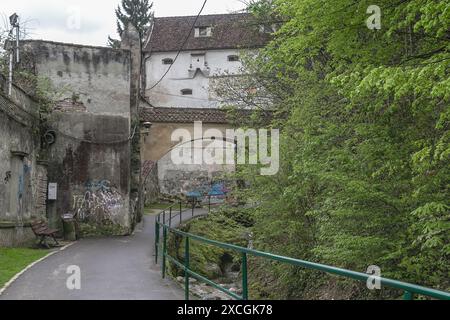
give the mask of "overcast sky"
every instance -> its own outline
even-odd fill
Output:
[[[121,0],[1,0],[0,11],[1,16],[0,23],[0,28],[4,27],[5,19],[15,12],[20,15],[22,23],[26,22],[29,34],[28,38],[49,40],[53,41],[104,46],[109,34],[117,39],[116,28],[116,19],[114,11]],[[204,0],[154,0],[154,9],[156,17],[186,15],[196,15],[200,9]],[[245,7],[240,0],[209,0],[202,14],[228,13],[243,9]]]

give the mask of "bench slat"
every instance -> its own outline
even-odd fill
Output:
[[[33,232],[38,236],[52,236],[58,232],[60,231],[55,229],[50,229],[47,223],[43,221],[36,221],[31,224]]]

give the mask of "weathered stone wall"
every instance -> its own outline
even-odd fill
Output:
[[[153,179],[153,183],[157,182],[157,188],[151,189],[150,183],[147,179],[147,189],[167,195],[181,195],[191,191],[201,189],[210,184],[215,180],[220,179],[226,173],[232,172],[236,169],[234,165],[211,164],[188,164],[184,165],[174,164],[171,157],[171,151],[178,153],[183,152],[179,149],[190,147],[189,145],[178,146],[179,142],[171,141],[172,132],[179,129],[187,130],[194,139],[194,123],[154,123],[150,131],[147,136],[143,138],[143,155],[144,163],[157,165]],[[220,131],[225,138],[226,130],[232,128],[232,125],[204,123],[202,125],[204,134],[207,130],[216,129]],[[218,148],[219,153],[225,153],[227,150],[236,147],[231,143],[224,143],[223,146]],[[206,141],[203,147],[199,151],[203,153],[206,146],[210,145],[212,141]],[[158,197],[154,193],[152,197]]]
[[[34,211],[36,215],[41,216],[45,216],[47,211],[46,212],[47,194],[48,186],[47,163],[41,161],[37,161],[36,169],[32,178],[32,188],[34,201]]]
[[[206,164],[196,165],[182,165],[174,164],[172,160],[170,151],[179,152],[181,151],[176,149],[179,142],[171,141],[172,132],[179,129],[187,130],[194,139],[194,123],[153,123],[150,131],[147,136],[143,138],[143,155],[144,163],[150,164],[152,163],[157,164],[157,168],[155,172],[158,177],[153,176],[154,183],[157,181],[158,186],[153,191],[169,195],[177,195],[184,194],[190,191],[196,190],[208,185],[213,181],[220,178],[225,173],[235,171],[235,165],[210,165]],[[226,137],[226,130],[232,128],[232,125],[204,123],[202,125],[204,132],[213,129],[219,130]],[[234,148],[234,144],[225,143],[221,152],[225,153],[227,149]],[[204,143],[204,146],[210,145],[211,141]],[[151,190],[148,184],[151,182],[147,181],[147,188]],[[178,146],[178,148],[185,148],[185,146]],[[201,148],[200,152],[205,151]]]
[[[147,136],[143,137],[143,149],[142,154],[144,161],[150,160],[156,162],[166,155],[169,151],[176,146],[179,142],[171,141],[171,136],[174,131],[180,129],[187,130],[194,138],[194,123],[153,123],[151,128]],[[232,125],[219,124],[203,123],[202,126],[204,132],[211,129],[217,129],[221,131],[222,135],[226,136],[226,129],[233,129]]]
[[[70,213],[76,214],[79,221],[100,225],[111,223],[116,224],[121,227],[119,233],[127,233],[131,231],[131,221],[129,203],[129,118],[116,116],[93,116],[87,113],[72,114],[59,112],[52,115],[52,122],[57,133],[57,142],[50,147],[50,161],[49,181],[58,183],[58,200],[51,204],[51,216],[52,224],[58,225],[61,214]]]
[[[53,84],[62,90],[62,96],[60,106],[61,111],[85,111],[97,115],[101,114],[127,116],[130,110],[130,55],[129,51],[100,47],[93,47],[43,41],[23,41],[22,45],[26,55],[34,56],[35,71],[39,76],[49,78]]]
[[[112,234],[126,234],[132,231],[133,219],[130,204],[130,57],[129,51],[97,47],[91,47],[40,41],[27,41],[23,43],[24,50],[34,56],[35,70],[38,76],[49,78],[59,92],[59,101],[50,118],[49,125],[56,135],[56,142],[49,147],[49,182],[58,183],[58,200],[49,202],[49,220],[53,227],[61,228],[61,215],[68,213],[76,214],[79,221],[92,225],[114,225]]]
[[[152,204],[158,202],[160,195],[158,175],[158,163],[150,160],[148,160],[143,162],[142,167],[143,178],[144,192],[144,202],[147,207]]]
[[[171,151],[158,161],[158,177],[160,192],[164,194],[173,195],[185,195],[189,192],[196,191],[203,192],[208,192],[213,183],[224,179],[224,174],[233,172],[235,169],[235,164],[227,165],[225,156],[228,151],[234,152],[235,144],[222,141],[205,140],[197,146],[192,142],[185,143],[175,147]],[[189,163],[179,164],[173,161],[172,153],[179,155],[191,154],[191,160]],[[212,161],[205,161],[206,157]]]
[[[37,104],[20,89],[14,86],[12,95],[8,98],[5,78],[0,75],[0,246],[18,246],[28,242],[33,239],[34,235],[30,227],[31,216],[44,216],[47,187],[46,182],[46,168],[40,164],[37,158],[39,153],[40,141],[39,137],[36,133],[39,122]]]

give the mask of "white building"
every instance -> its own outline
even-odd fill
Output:
[[[188,164],[182,165],[173,163],[171,153],[190,149],[191,145],[171,141],[171,134],[179,128],[194,134],[194,122],[201,121],[206,134],[209,129],[219,130],[224,137],[226,129],[233,128],[225,111],[219,110],[221,97],[215,97],[211,85],[215,77],[238,75],[242,72],[241,55],[249,50],[253,51],[264,46],[271,35],[262,31],[251,14],[201,15],[197,21],[195,16],[155,18],[154,27],[144,45],[145,85],[145,96],[151,107],[141,108],[141,121],[153,123],[151,129],[146,133],[143,146],[143,155],[144,167],[149,168],[144,174],[147,192],[154,195],[156,183],[160,193],[174,195],[185,194],[191,191],[206,190],[214,184],[224,172],[231,172],[235,170],[235,165]],[[221,152],[236,146],[228,142],[215,148],[214,154],[226,154]],[[206,136],[203,145],[210,145],[215,137]],[[246,117],[250,115],[251,110],[242,110],[242,116]]]
[[[243,51],[262,47],[267,43],[268,34],[260,31],[260,28],[250,14],[221,14],[200,16],[194,27],[195,16],[170,17],[156,18],[153,29],[146,42],[144,49],[145,54],[146,86],[146,96],[149,102],[155,107],[186,108],[217,108],[219,104],[210,87],[211,78],[216,76],[235,75],[241,72],[240,56]],[[187,38],[190,29],[192,31]]]

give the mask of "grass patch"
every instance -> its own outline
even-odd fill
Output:
[[[0,289],[15,275],[26,267],[33,262],[38,260],[42,258],[52,251],[50,250],[37,249],[23,248],[0,248]]]

